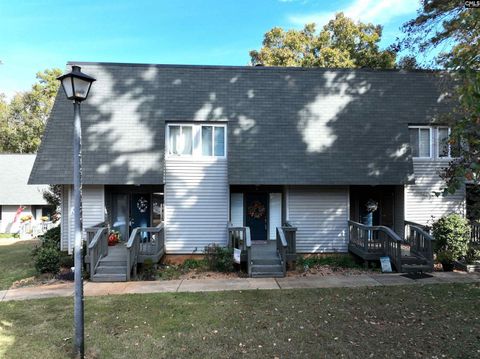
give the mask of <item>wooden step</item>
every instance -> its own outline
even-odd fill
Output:
[[[126,280],[126,273],[122,274],[94,274],[92,278],[92,281],[97,282],[125,282]]]
[[[112,266],[114,265],[103,266],[101,265],[96,268],[95,274],[125,274],[126,272],[126,265],[120,266]]]
[[[252,265],[251,270],[252,273],[282,273],[283,276],[283,269],[281,265],[279,264],[254,264],[256,265]]]

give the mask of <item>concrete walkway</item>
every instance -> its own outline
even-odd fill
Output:
[[[142,293],[194,292],[244,290],[253,290],[257,289],[270,290],[308,288],[370,287],[377,286],[408,285],[436,284],[445,283],[480,283],[480,273],[444,272],[431,273],[432,277],[414,280],[407,278],[400,274],[388,274],[336,275],[300,277],[272,278],[243,278],[221,279],[201,279],[158,281],[142,281],[107,283],[85,282],[84,289],[85,296],[97,296]],[[22,300],[59,297],[68,297],[73,295],[73,283],[69,282],[42,286],[30,287],[0,291],[0,302],[16,300]]]

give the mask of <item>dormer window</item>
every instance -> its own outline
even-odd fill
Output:
[[[203,125],[201,129],[202,139],[202,156],[212,156],[221,157],[225,156],[225,126],[217,126]]]
[[[198,158],[207,157],[211,157],[226,158],[226,124],[168,124],[166,134],[167,138],[166,142],[167,150],[167,155],[175,157],[178,156],[186,157],[190,156]]]
[[[171,155],[192,155],[193,145],[193,133],[191,125],[172,125],[168,127],[168,153]]]
[[[413,158],[424,159],[450,159],[452,155],[452,149],[449,142],[450,134],[450,128],[445,126],[410,126],[409,128],[410,142]]]
[[[415,158],[432,158],[431,143],[431,134],[432,128],[423,126],[422,127],[409,127],[410,143],[412,151],[412,156]]]

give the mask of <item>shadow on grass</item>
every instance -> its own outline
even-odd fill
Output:
[[[252,358],[297,357],[308,358],[331,357],[443,357],[475,357],[480,349],[477,333],[480,329],[478,307],[480,296],[479,284],[439,284],[435,285],[382,288],[351,288],[201,293],[177,293],[96,297],[86,299],[86,347],[90,357],[109,358],[229,358],[242,356]],[[57,298],[44,300],[0,303],[0,358],[66,358],[71,352],[73,331],[72,320],[72,298]]]

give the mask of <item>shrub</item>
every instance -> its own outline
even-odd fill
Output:
[[[205,260],[209,269],[213,271],[224,272],[231,272],[234,270],[233,261],[233,249],[227,248],[222,247],[215,244],[212,244],[205,247]]]
[[[40,273],[50,273],[55,274],[59,272],[60,266],[60,253],[57,249],[50,247],[41,247],[36,251],[35,262],[35,266],[36,270]]]
[[[465,260],[467,264],[471,264],[476,262],[480,262],[480,245],[470,244],[465,257]]]
[[[454,260],[466,255],[470,238],[470,227],[468,221],[464,218],[457,214],[451,214],[441,218],[432,225],[432,233],[436,241],[436,250],[437,254],[447,251],[450,253]]]
[[[199,269],[205,266],[206,265],[205,260],[198,260],[190,258],[191,259],[186,259],[182,265],[183,269],[188,270],[186,271],[193,269]]]
[[[55,227],[50,229],[41,236],[40,235],[41,246],[44,247],[50,247],[55,248],[59,250],[60,248],[61,235],[60,232],[60,226]]]
[[[70,268],[74,266],[74,261],[73,256],[69,255],[65,253],[61,253],[60,256],[59,263],[60,267],[66,268]]]
[[[145,259],[142,270],[143,272],[143,276],[142,274],[143,280],[155,280],[157,271],[154,264],[153,260],[148,258],[149,259]]]

